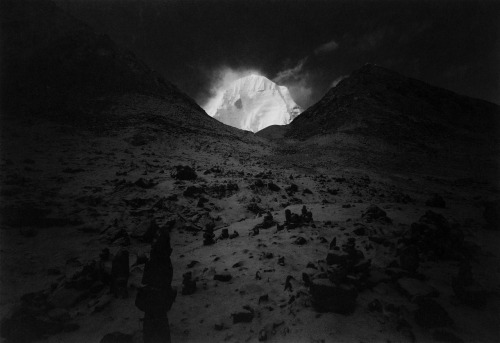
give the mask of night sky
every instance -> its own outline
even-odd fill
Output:
[[[456,92],[500,104],[500,2],[496,1],[242,1],[113,1],[57,0],[58,5],[99,31],[107,34],[119,44],[131,50],[139,57],[203,106],[221,84],[251,71],[258,72],[280,84],[288,86],[297,103],[306,108],[320,99],[329,88],[351,72],[367,63],[374,63],[401,73]]]

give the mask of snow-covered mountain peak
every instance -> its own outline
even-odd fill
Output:
[[[270,125],[285,125],[289,123],[303,111],[293,100],[288,90],[285,86],[280,86],[275,83],[264,76],[255,74],[251,74],[233,82],[225,91],[217,106],[214,118],[226,124],[245,130],[256,132]]]

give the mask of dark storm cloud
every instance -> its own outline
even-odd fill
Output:
[[[251,70],[257,70],[265,76],[289,87],[292,94],[299,105],[306,107],[319,100],[329,88],[341,78],[367,63],[375,63],[404,74],[459,93],[500,103],[499,68],[499,31],[500,3],[493,1],[232,1],[118,1],[56,0],[62,7],[100,31],[108,34],[120,44],[132,50],[147,63],[201,104],[216,95],[214,85],[222,78],[221,71],[229,70],[233,76]]]

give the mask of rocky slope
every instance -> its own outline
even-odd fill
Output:
[[[491,103],[458,95],[454,93],[399,74],[376,65],[365,65],[333,88],[317,103],[305,111],[289,125],[269,127],[257,133],[258,136],[276,140],[292,140],[289,145],[283,145],[284,150],[292,150],[298,154],[322,156],[323,162],[338,160],[340,155],[347,154],[354,165],[408,172],[414,171],[436,173],[443,175],[472,175],[490,180],[495,179],[500,167],[497,156],[500,150],[500,142],[498,134],[500,127],[500,107]]]
[[[133,53],[116,46],[110,38],[99,33],[62,11],[50,1],[2,1],[2,8],[2,87],[2,116],[4,120],[20,120],[37,121],[49,119],[84,128],[92,127],[99,130],[133,121],[134,126],[140,118],[160,116],[157,120],[171,127],[182,127],[188,130],[201,130],[207,133],[216,132],[220,134],[239,135],[238,131],[226,127],[211,118],[191,99],[135,57]],[[136,115],[121,110],[124,105]]]
[[[285,136],[304,139],[321,134],[337,132],[353,133],[382,137],[388,141],[401,142],[401,140],[433,140],[448,139],[449,135],[481,134],[488,138],[498,131],[500,120],[500,107],[488,102],[470,98],[406,77],[382,67],[368,64],[353,73],[334,87],[316,104],[303,113],[300,118],[291,125]]]
[[[228,125],[241,129],[256,132],[265,128],[271,125],[283,125],[288,124],[294,120],[302,111],[300,107],[294,102],[288,90],[285,86],[280,86],[263,76],[253,74],[240,79],[234,82],[225,90],[213,116],[216,119]]]

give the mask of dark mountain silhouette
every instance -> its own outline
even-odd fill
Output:
[[[386,166],[396,164],[407,169],[419,168],[424,165],[434,170],[453,166],[462,170],[486,164],[497,165],[491,157],[498,153],[499,144],[498,137],[500,118],[500,107],[492,103],[459,95],[450,91],[429,85],[421,81],[403,76],[397,73],[379,66],[368,64],[354,72],[332,89],[317,103],[305,111],[291,123],[285,126],[271,126],[257,133],[258,136],[273,140],[286,138],[299,140],[294,145],[303,151],[308,150],[342,149],[343,154],[349,152],[349,158],[356,158],[363,163],[369,161]],[[456,159],[453,163],[444,161],[451,158]],[[324,154],[323,150],[314,152]]]
[[[210,133],[241,135],[240,131],[220,124],[209,116],[190,98],[141,61],[131,52],[117,46],[108,36],[97,33],[91,28],[60,9],[50,1],[2,1],[1,15],[2,25],[2,44],[1,83],[2,115],[4,119],[22,118],[36,121],[49,118],[79,125],[110,126],[127,123],[135,125],[152,116],[167,126],[180,127],[193,131],[200,130]]]
[[[353,73],[333,88],[316,104],[306,111],[291,124],[285,136],[303,139],[322,133],[343,132],[380,136],[389,141],[399,142],[406,139],[430,139],[455,134],[459,131],[479,132],[484,135],[493,133],[498,126],[500,115],[500,107],[488,102],[459,95],[447,90],[429,85],[421,81],[406,77],[379,66],[368,64]]]

